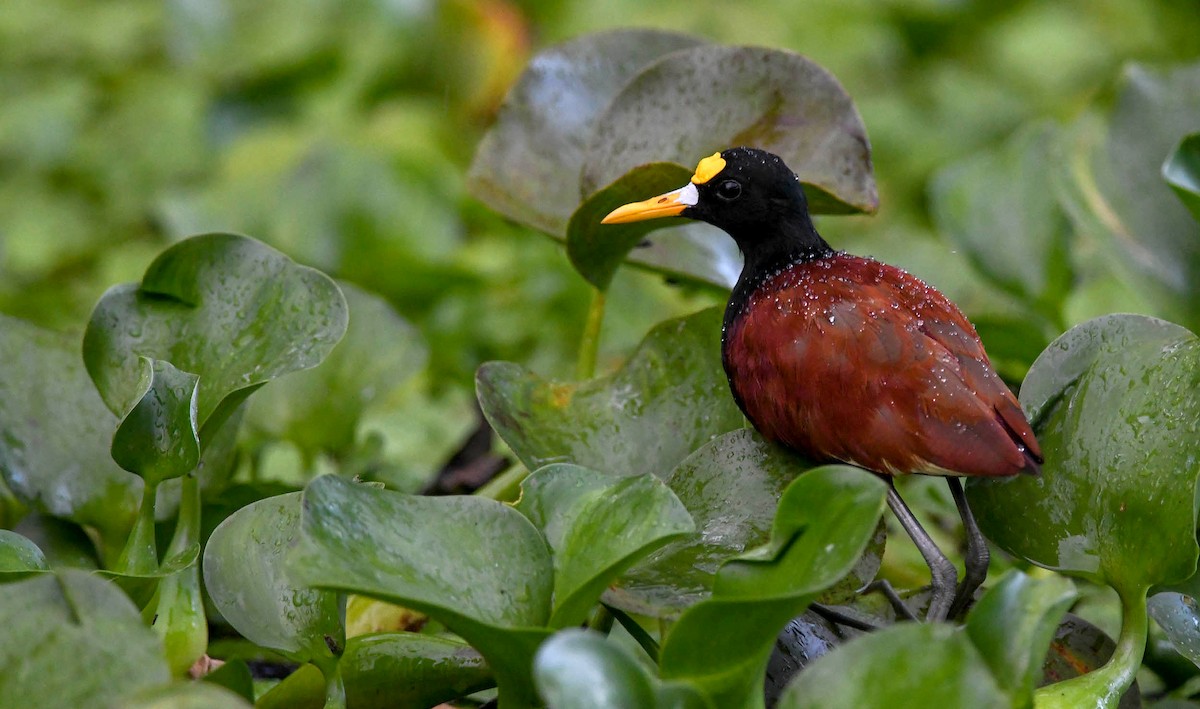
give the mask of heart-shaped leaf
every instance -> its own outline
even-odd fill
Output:
[[[1128,272],[1139,288],[1166,316],[1200,328],[1200,226],[1163,179],[1163,164],[1182,137],[1200,129],[1200,62],[1162,70],[1134,64],[1125,69],[1119,94],[1105,134],[1092,129],[1086,119],[1077,126],[1078,144],[1070,161],[1070,180],[1065,181],[1067,205],[1083,230],[1108,237],[1104,243],[1114,256],[1113,263]]]
[[[631,29],[591,34],[550,48],[535,56],[507,97],[495,124],[481,141],[469,171],[468,186],[473,195],[501,214],[560,238],[565,235],[568,220],[584,196],[579,183],[588,138],[599,115],[628,80],[652,60],[671,52],[700,44],[704,40],[678,33],[644,29]]]
[[[569,629],[558,633],[544,643],[539,650],[535,661],[534,674],[539,692],[546,705],[554,709],[624,709],[628,707],[655,708],[701,709],[712,706],[702,694],[685,683],[664,683],[649,675],[645,668],[624,650],[598,633],[577,629]]]
[[[610,582],[630,565],[649,552],[694,529],[694,525],[685,508],[667,486],[653,475],[629,476],[601,473],[574,465],[560,464],[547,466],[535,472],[522,483],[522,494],[515,508],[525,515],[544,533],[552,551],[555,569],[554,610],[548,625],[557,628],[580,624]]]
[[[16,532],[5,529],[0,529],[0,579],[5,581],[27,575],[32,572],[49,570],[49,566],[43,553],[34,542]]]
[[[431,498],[401,494],[349,482],[334,476],[323,476],[311,481],[304,491],[301,537],[289,560],[291,577],[304,584],[375,597],[425,612],[464,638],[487,658],[502,692],[510,694],[517,705],[533,696],[529,670],[537,645],[546,637],[554,578],[552,561],[545,540],[529,520],[507,505],[486,498],[461,496]]]
[[[144,625],[137,609],[114,583],[86,572],[69,569],[5,585],[0,596],[0,676],[0,695],[8,706],[65,706],[100,709],[118,704],[121,699],[141,689],[168,682],[170,678],[160,639]]]
[[[1053,190],[1051,169],[1057,148],[1057,130],[1049,123],[1035,123],[1021,129],[997,149],[981,152],[939,171],[930,188],[931,206],[938,226],[964,250],[974,266],[1001,288],[1032,304],[1056,310],[1070,284],[1072,273],[1067,256],[1071,226]]]
[[[118,420],[97,395],[79,359],[79,338],[42,329],[19,320],[0,315],[0,409],[0,473],[11,492],[34,509],[99,530],[103,555],[115,557],[133,523],[140,495],[140,482],[115,464],[108,451]]]
[[[124,699],[121,703],[122,709],[249,709],[252,705],[249,701],[230,690],[218,685],[206,682],[180,681],[174,683],[144,690]]]
[[[179,370],[168,362],[143,358],[146,384],[137,402],[122,420],[113,437],[111,448],[112,458],[123,468],[140,476],[152,487],[164,480],[183,476],[196,469],[200,458],[200,446],[197,419],[198,378],[193,374]]]
[[[357,429],[364,411],[373,402],[385,399],[404,386],[413,375],[424,366],[429,352],[416,329],[401,317],[382,299],[348,283],[339,283],[348,305],[350,318],[345,335],[321,364],[309,370],[292,373],[254,396],[249,406],[246,426],[272,438],[291,441],[308,457],[323,451],[334,455],[346,455],[353,449]]]
[[[884,504],[887,487],[880,479],[862,469],[841,465],[830,465],[812,469],[792,482],[781,497],[768,543],[725,563],[718,572],[711,598],[689,608],[671,628],[661,649],[660,664],[663,679],[686,680],[700,686],[718,706],[753,706],[756,697],[760,702],[766,665],[778,632],[825,589],[850,572],[876,530]]]
[[[1200,220],[1200,133],[1194,133],[1184,138],[1163,164],[1162,171],[1164,179],[1197,220]]]
[[[970,485],[968,492],[971,505],[987,537],[1007,551],[1039,565],[1100,580],[1128,593],[1153,585],[1182,581],[1194,573],[1197,561],[1195,493],[1200,469],[1200,339],[1182,327],[1144,316],[1111,315],[1083,323],[1057,339],[1034,364],[1021,390],[1021,400],[1031,418],[1046,458],[1042,476]]]
[[[694,520],[697,532],[662,549],[629,569],[604,596],[607,603],[634,613],[673,619],[686,609],[709,596],[719,567],[729,560],[768,541],[779,500],[788,485],[812,466],[807,460],[766,441],[752,429],[739,429],[718,437],[685,459],[671,474],[667,482]],[[884,533],[879,528],[853,570],[847,584],[851,593],[872,580],[881,563]]]
[[[414,633],[380,633],[349,638],[338,668],[345,684],[347,705],[361,709],[391,709],[395,707],[431,707],[485,688],[492,684],[490,672],[481,655],[464,642],[448,638]],[[314,665],[305,665],[260,697],[256,705],[260,709],[322,709],[325,705],[325,682],[320,671]]]
[[[127,412],[139,394],[140,355],[165,360],[200,377],[197,418],[205,445],[224,421],[255,388],[285,373],[316,366],[329,352],[347,329],[346,301],[334,283],[320,272],[296,264],[284,255],[252,239],[228,234],[209,234],[188,239],[165,250],[148,268],[141,283],[112,287],[96,305],[84,337],[83,350],[87,369],[106,403],[112,411]]]
[[[242,636],[259,645],[277,650],[294,660],[302,662],[330,656],[330,643],[340,648],[346,644],[336,592],[309,589],[293,580],[283,560],[300,533],[301,493],[290,493],[257,501],[235,512],[215,529],[207,542],[203,565],[205,585],[214,604],[224,617]]]
[[[594,125],[583,166],[583,194],[590,195],[639,165],[666,160],[692,167],[700,158],[732,146],[747,145],[766,149],[781,156],[806,185],[811,207],[817,213],[846,212],[874,212],[878,205],[865,127],[849,95],[831,74],[807,58],[788,51],[755,47],[702,46],[670,53],[642,70],[617,94]]]
[[[1011,709],[1013,703],[991,675],[988,665],[963,630],[946,624],[901,623],[854,639],[813,663],[789,685],[776,705],[777,709],[810,709],[851,707],[930,706]]]
[[[720,310],[709,309],[684,318],[662,322],[651,331],[622,369],[611,375],[577,383],[549,382],[515,364],[503,362],[485,363],[476,376],[477,395],[487,420],[530,471],[550,463],[566,462],[623,475],[652,473],[664,479],[681,460],[712,437],[743,426],[742,416],[731,397],[720,360]]]
[[[1065,612],[1076,596],[1070,580],[1057,576],[1037,580],[1017,570],[1011,570],[985,594],[972,610],[967,622],[967,633],[989,666],[993,677],[1003,690],[1021,706],[1029,706],[1034,688],[1042,676],[1046,652]]]

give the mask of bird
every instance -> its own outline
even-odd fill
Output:
[[[814,460],[842,462],[872,471],[888,481],[888,504],[931,568],[931,580],[926,621],[938,621],[964,614],[987,575],[990,553],[968,505],[959,477],[999,478],[1040,473],[1044,457],[1019,402],[993,368],[976,331],[960,310],[943,293],[906,271],[873,259],[834,250],[815,229],[801,181],[779,156],[757,148],[735,146],[700,160],[689,182],[678,190],[615,208],[601,222],[615,224],[675,216],[706,222],[723,230],[737,243],[744,263],[725,310],[721,338],[722,360],[732,396],[752,426],[765,437]],[[963,581],[895,489],[894,476],[909,474],[944,475],[963,521],[967,544]]]

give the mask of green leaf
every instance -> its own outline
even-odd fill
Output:
[[[505,100],[495,124],[480,142],[468,175],[468,187],[473,195],[501,214],[560,238],[565,236],[568,219],[586,194],[580,189],[579,178],[584,162],[587,140],[598,117],[626,83],[648,63],[670,52],[698,45],[704,40],[679,33],[645,29],[631,29],[589,34],[543,51],[533,58]]]
[[[687,183],[692,173],[687,169],[673,163],[655,162],[634,168],[611,184],[591,195],[572,215],[566,230],[567,253],[574,267],[587,281],[600,290],[607,290],[617,269],[633,249],[644,241],[649,233],[661,228],[689,223],[686,219],[655,220],[603,226],[600,221],[614,209],[629,202],[638,201],[675,189]],[[674,265],[681,274],[709,266],[704,261],[688,265],[681,260]],[[715,245],[721,243],[722,235],[710,234]],[[720,273],[711,273],[704,281],[722,277]],[[740,271],[740,259],[731,265]],[[699,271],[699,275],[704,276],[706,271]]]
[[[624,709],[628,707],[698,709],[712,706],[701,693],[685,683],[664,684],[653,677],[627,652],[596,632],[570,629],[558,633],[544,643],[535,660],[534,675],[540,695],[550,709]]]
[[[1196,665],[1200,667],[1200,613],[1195,599],[1190,596],[1172,592],[1164,592],[1152,596],[1148,602],[1149,614],[1163,630],[1177,651]]]
[[[1200,62],[1161,70],[1133,63],[1125,68],[1119,94],[1105,133],[1095,130],[1086,118],[1076,129],[1078,141],[1068,163],[1071,178],[1064,182],[1067,207],[1082,229],[1101,236],[1112,260],[1163,313],[1194,328],[1200,326],[1200,226],[1163,179],[1163,164],[1184,136],[1197,130],[1200,111]]]
[[[205,586],[215,606],[239,634],[256,644],[276,650],[299,662],[331,656],[330,643],[339,648],[345,645],[344,631],[336,593],[308,588],[294,580],[284,562],[285,556],[299,535],[301,512],[301,493],[290,493],[257,501],[235,512],[214,530],[206,546],[203,566]]]
[[[687,680],[701,687],[718,706],[754,706],[756,697],[761,702],[765,669],[778,632],[824,590],[850,572],[873,535],[884,506],[887,485],[865,470],[842,465],[829,465],[810,470],[789,485],[779,503],[769,543],[725,563],[718,573],[711,598],[687,609],[669,631],[661,650],[660,665],[663,679]]]
[[[484,363],[476,375],[476,386],[482,410],[494,429],[530,471],[554,462],[570,462],[589,468],[631,476],[649,472],[664,479],[681,460],[712,437],[743,426],[742,416],[732,399],[720,360],[720,310],[712,308],[684,318],[664,322],[654,328],[618,373],[578,383],[548,382],[518,365],[505,362]]]
[[[1055,125],[1043,122],[1027,125],[996,149],[981,152],[941,170],[935,177],[930,188],[931,208],[939,228],[954,240],[979,271],[1000,287],[1034,306],[1054,313],[1068,290],[1073,274],[1067,255],[1072,227],[1053,190],[1051,168],[1059,145]]]
[[[348,706],[364,709],[391,709],[395,707],[428,707],[466,695],[492,685],[491,674],[482,657],[467,644],[454,639],[414,633],[382,633],[349,638],[338,666],[344,680]],[[314,665],[305,665],[260,697],[257,704],[258,709],[321,709],[325,704],[325,683],[320,671]]]
[[[181,371],[165,361],[140,358],[144,364],[146,384],[137,402],[122,420],[113,437],[111,449],[112,458],[123,468],[142,477],[152,488],[164,480],[183,476],[195,470],[200,460],[200,446],[197,419],[198,378],[193,374]]]
[[[318,271],[298,265],[280,253],[250,238],[226,234],[209,234],[188,239],[165,250],[148,268],[141,283],[112,287],[97,304],[85,333],[83,347],[85,364],[105,403],[114,411],[127,411],[137,398],[141,356],[165,360],[200,377],[197,418],[205,446],[218,427],[255,388],[286,373],[315,366],[330,352],[347,328],[347,302],[332,281]]]
[[[967,489],[971,505],[986,536],[1008,552],[1042,566],[1106,582],[1126,594],[1152,585],[1182,581],[1194,573],[1197,561],[1195,493],[1200,467],[1200,340],[1182,327],[1144,316],[1114,315],[1092,320],[1069,331],[1049,346],[1034,364],[1022,388],[1021,399],[1033,422],[1045,456],[1042,476],[1000,481],[976,481]]]
[[[94,571],[98,566],[95,547],[82,529],[75,524],[35,512],[25,515],[13,530],[35,543],[44,554],[48,564],[52,569],[71,568],[80,568]]]
[[[202,676],[202,681],[220,686],[251,702],[254,700],[254,680],[251,672],[245,660],[235,657],[225,661],[221,666]]]
[[[1070,580],[1057,576],[1035,579],[1017,570],[1011,570],[994,586],[989,589],[972,610],[967,622],[967,634],[990,668],[993,677],[1003,690],[1022,706],[1029,706],[1034,688],[1042,676],[1045,656],[1063,615],[1077,596]]]
[[[105,708],[141,689],[165,683],[170,679],[161,641],[143,623],[138,611],[115,584],[80,570],[66,570],[5,585],[0,596],[0,668],[0,696],[10,706],[60,706]]]
[[[1200,133],[1193,133],[1184,138],[1167,159],[1162,168],[1163,178],[1197,220],[1200,220]]]
[[[554,578],[552,560],[544,538],[524,516],[507,505],[488,499],[466,496],[430,498],[397,493],[355,484],[330,475],[312,480],[303,496],[302,536],[289,561],[292,576],[301,583],[374,597],[427,613],[464,638],[485,656],[503,693],[511,694],[514,705],[533,696],[529,669],[537,646],[546,636]]]
[[[984,659],[963,630],[946,624],[903,623],[853,639],[807,667],[787,688],[776,705],[777,709],[807,709],[853,707],[930,706],[1010,709],[1013,705],[992,676]]]
[[[5,529],[0,529],[0,580],[10,580],[26,575],[30,572],[49,570],[49,566],[43,553],[34,542],[16,532]]]
[[[806,185],[811,207],[815,213],[874,212],[878,205],[865,127],[849,95],[831,74],[807,58],[788,51],[755,47],[700,46],[669,54],[642,70],[612,99],[595,125],[583,164],[583,194],[590,195],[639,165],[666,160],[689,168],[712,152],[739,145],[751,145],[779,154]]]
[[[767,543],[779,500],[787,486],[812,465],[806,460],[765,440],[752,429],[741,429],[719,436],[684,460],[666,481],[695,521],[696,532],[631,567],[604,596],[608,603],[634,613],[672,619],[697,602],[709,597],[719,566],[747,550]],[[879,528],[846,582],[851,592],[871,581],[878,570],[883,550],[883,527]]]
[[[554,609],[548,625],[558,628],[581,624],[606,587],[624,570],[651,551],[694,529],[694,524],[682,504],[662,481],[650,474],[633,477],[601,473],[570,464],[545,466],[525,479],[516,509],[530,519],[544,534],[552,551],[555,571]]]
[[[346,334],[321,364],[309,370],[292,373],[254,396],[249,406],[246,426],[272,438],[291,441],[309,458],[323,451],[340,457],[349,454],[354,447],[358,425],[365,411],[372,403],[392,396],[425,365],[428,351],[418,331],[400,316],[381,298],[343,281],[339,285],[347,301],[350,315]]]
[[[140,495],[140,482],[113,462],[108,451],[118,418],[106,408],[88,378],[79,357],[79,338],[39,328],[20,320],[0,315],[0,399],[0,473],[11,492],[35,510],[97,529],[106,555],[115,556],[134,520]]]

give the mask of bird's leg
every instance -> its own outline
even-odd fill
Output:
[[[926,622],[938,622],[946,619],[954,597],[957,580],[957,572],[954,566],[933,541],[912,512],[896,491],[894,484],[889,480],[887,499],[889,506],[922,555],[931,571],[931,593],[929,606],[926,615]]]
[[[986,578],[988,571],[990,556],[987,544],[978,526],[968,505],[962,485],[958,478],[948,476],[947,481],[957,508],[963,522],[967,545],[964,563],[965,567],[963,579],[957,590],[949,612],[949,618],[957,618],[969,607],[976,591]]]

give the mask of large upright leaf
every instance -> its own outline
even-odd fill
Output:
[[[574,384],[547,381],[513,363],[497,362],[483,364],[476,377],[478,395],[486,418],[530,471],[554,462],[570,462],[594,469],[629,475],[651,472],[663,478],[685,457],[713,437],[744,425],[742,416],[731,397],[720,360],[720,311],[714,308],[656,326],[621,370],[611,375]]]
[[[335,455],[348,453],[354,445],[357,427],[366,408],[376,401],[383,400],[408,383],[409,379],[424,366],[429,353],[418,331],[398,315],[384,300],[349,283],[339,283],[349,307],[349,323],[345,336],[319,365],[309,370],[292,373],[255,395],[250,404],[246,422],[248,427],[272,437],[289,440],[309,457],[323,451]]]
[[[586,35],[543,51],[535,56],[507,97],[494,125],[481,142],[468,175],[470,192],[501,214],[561,238],[565,236],[567,221],[585,194],[580,188],[579,177],[584,165],[586,143],[596,120],[625,83],[651,61],[670,52],[700,44],[704,40],[679,33],[645,29],[628,29]]]
[[[277,650],[298,661],[307,661],[330,656],[330,646],[344,647],[345,635],[336,593],[309,588],[295,581],[283,560],[300,535],[301,493],[290,493],[260,500],[242,508],[227,518],[212,532],[205,549],[203,566],[205,586],[214,604],[224,617],[242,636],[259,645]]]
[[[552,560],[544,538],[524,516],[507,505],[482,497],[458,496],[436,498],[407,495],[349,482],[332,475],[314,479],[303,492],[302,535],[290,558],[290,576],[303,584],[367,595],[427,613],[467,640],[485,656],[502,691],[517,705],[533,695],[530,668],[537,645],[546,637],[554,579]]]
[[[685,680],[702,687],[718,707],[754,707],[761,702],[766,665],[779,631],[825,589],[850,572],[874,533],[884,505],[887,485],[865,470],[842,465],[830,465],[812,469],[791,483],[781,498],[768,543],[725,563],[718,572],[711,598],[691,607],[673,624],[664,641],[659,660],[663,679]]]
[[[1114,314],[1083,323],[1056,340],[1034,364],[1021,389],[1021,399],[1034,424],[1046,458],[1042,476],[976,484],[967,490],[972,506],[987,537],[1007,551],[1043,566],[1106,582],[1120,589],[1181,581],[1195,572],[1197,559],[1195,494],[1200,468],[1200,339],[1184,328],[1149,317]]]
[[[1081,124],[1081,141],[1070,163],[1072,179],[1066,183],[1073,218],[1081,220],[1088,229],[1107,236],[1107,246],[1115,256],[1114,261],[1127,272],[1164,313],[1195,328],[1200,324],[1200,225],[1163,180],[1162,166],[1182,137],[1200,130],[1200,62],[1188,65],[1162,70],[1134,64],[1126,68],[1118,98],[1104,137],[1089,137],[1086,122]]]
[[[97,529],[107,549],[115,554],[135,518],[140,492],[140,482],[113,462],[108,450],[119,419],[105,406],[88,378],[78,354],[79,337],[41,329],[23,321],[0,314],[0,473],[11,492],[26,504],[38,510]]]
[[[641,164],[667,160],[689,167],[716,151],[740,145],[756,146],[780,155],[805,184],[815,212],[874,212],[879,202],[871,170],[870,149],[863,122],[848,94],[831,74],[807,58],[789,51],[756,47],[701,46],[669,54],[641,71],[617,94],[596,123],[589,142],[583,168],[583,193],[589,195]]]
[[[127,411],[138,394],[139,355],[169,361],[180,369],[200,376],[198,418],[204,440],[216,432],[207,430],[211,420],[217,427],[256,387],[283,374],[317,365],[329,352],[347,329],[346,301],[334,283],[320,272],[296,264],[284,255],[250,238],[228,234],[211,234],[190,238],[167,249],[148,267],[141,283],[112,287],[96,305],[84,338],[84,360],[105,403],[114,411]]]
[[[1066,253],[1071,226],[1053,191],[1052,170],[1057,149],[1057,133],[1050,123],[1035,123],[1020,130],[999,147],[970,157],[938,172],[931,186],[931,205],[938,224],[964,251],[978,269],[1000,287],[1030,303],[1044,305],[1055,311],[1068,287],[1072,274]]]
[[[114,583],[84,571],[65,570],[6,585],[0,595],[0,657],[0,695],[8,707],[60,706],[105,708],[117,704],[119,700],[139,690],[167,682],[170,678],[160,639],[143,623],[138,610]]]
[[[693,521],[681,503],[662,481],[650,474],[627,476],[599,472],[568,464],[545,466],[523,481],[521,497],[516,505],[544,534],[552,551],[555,571],[554,610],[549,623],[553,628],[580,624],[607,586],[626,568],[650,551],[694,529]]]

